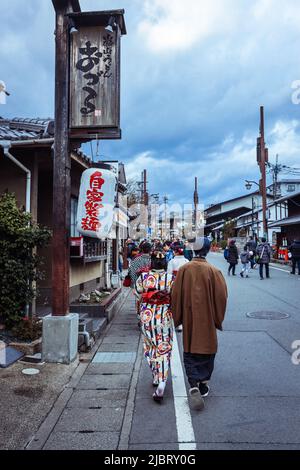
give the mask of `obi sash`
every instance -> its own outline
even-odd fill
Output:
[[[143,304],[144,303],[156,305],[166,305],[170,304],[170,293],[166,291],[162,290],[164,291],[153,290],[142,294],[141,300]]]

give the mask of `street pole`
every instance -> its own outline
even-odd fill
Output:
[[[165,236],[166,240],[168,238],[167,235],[167,205],[168,199],[166,195],[164,198],[164,210],[165,226]]]
[[[43,317],[43,339],[42,358],[44,362],[69,364],[76,359],[78,347],[78,335],[79,313],[69,313],[69,277],[70,247],[69,243],[71,206],[70,202],[71,186],[70,172],[71,168],[69,137],[69,52],[70,42],[69,23],[67,17],[68,13],[81,11],[78,0],[52,0],[56,15],[55,41],[56,45],[55,66],[55,131],[53,165],[53,217],[52,226],[53,230],[52,251],[52,315]]]
[[[52,0],[56,15],[56,19],[55,42],[56,46],[55,57],[55,133],[54,148],[53,171],[53,232],[52,255],[52,316],[64,316],[68,314],[69,310],[69,274],[70,252],[69,244],[70,224],[70,207],[71,179],[70,174],[71,166],[69,136],[69,51],[70,44],[69,37],[69,26],[66,14],[74,11],[73,7],[76,2],[69,0]]]
[[[195,181],[194,198],[194,216],[195,236],[197,236],[196,230],[197,232],[198,212],[198,205],[199,201],[198,194],[198,181],[197,177],[195,177]]]
[[[148,206],[149,200],[147,188],[147,171],[148,170],[144,169],[143,174],[143,200],[145,208],[146,226],[146,236],[148,239],[149,231],[149,210]]]
[[[252,231],[252,236],[254,236],[254,198],[252,195],[252,225],[251,223]]]
[[[275,220],[277,220],[277,205],[276,201],[277,197],[277,187],[279,168],[278,161],[279,157],[277,153],[276,158],[276,163],[273,174],[273,194],[275,205]]]
[[[258,139],[258,147],[257,156],[258,164],[260,168],[261,175],[260,184],[260,192],[262,199],[263,226],[264,237],[268,240],[267,214],[267,209],[266,186],[266,164],[268,161],[268,150],[265,146],[264,123],[264,108],[262,105],[260,108],[260,136]]]

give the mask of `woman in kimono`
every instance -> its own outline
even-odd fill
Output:
[[[153,381],[153,386],[157,387],[153,395],[153,399],[158,402],[162,402],[169,371],[173,339],[173,326],[172,315],[170,309],[170,292],[173,280],[173,275],[166,272],[167,266],[167,262],[164,253],[157,251],[152,254],[150,271],[142,273],[136,281],[136,291],[140,296],[140,310],[141,330],[144,336],[144,354],[152,371]]]

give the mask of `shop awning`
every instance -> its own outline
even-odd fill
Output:
[[[296,216],[295,216],[282,219],[278,221],[276,221],[268,225],[269,227],[269,228],[286,226],[300,224],[300,215]]]

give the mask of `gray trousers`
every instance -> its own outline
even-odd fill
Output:
[[[197,387],[197,382],[204,382],[210,380],[214,367],[215,354],[198,354],[186,353],[184,352],[183,356],[185,369],[188,380],[191,387]]]

